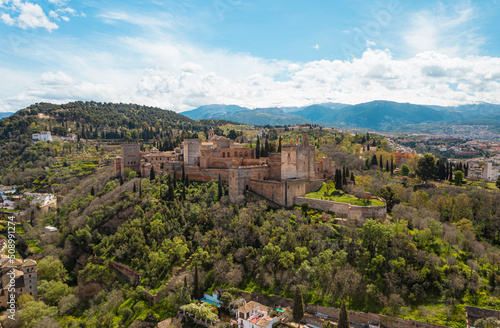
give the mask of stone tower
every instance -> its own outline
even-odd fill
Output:
[[[192,165],[198,166],[200,162],[201,151],[202,145],[202,141],[199,139],[186,139],[184,142],[184,164],[190,166],[188,165],[194,166]]]
[[[304,135],[303,140],[303,144],[295,145],[283,145],[281,155],[281,179],[292,179],[296,178],[309,180],[314,179],[315,147],[310,145],[309,147],[307,135]]]

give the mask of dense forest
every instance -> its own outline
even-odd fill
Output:
[[[57,210],[42,215],[36,208],[22,216],[17,245],[20,256],[42,256],[38,263],[39,299],[22,298],[19,302],[21,321],[7,323],[11,327],[139,327],[147,320],[159,321],[173,316],[179,307],[190,302],[199,292],[221,287],[231,290],[232,297],[237,298],[238,290],[255,291],[293,298],[296,286],[302,287],[304,302],[339,307],[344,300],[350,310],[373,312],[456,327],[464,327],[464,304],[499,308],[500,284],[500,191],[488,185],[455,179],[460,166],[452,167],[428,154],[408,162],[405,169],[393,170],[388,141],[379,136],[365,134],[351,135],[324,129],[308,129],[281,132],[270,128],[259,136],[248,134],[249,144],[265,152],[277,151],[281,144],[292,143],[305,134],[317,148],[317,156],[331,156],[336,167],[352,173],[354,186],[336,185],[352,193],[369,192],[387,200],[389,214],[387,220],[338,220],[335,214],[316,211],[306,206],[276,210],[263,201],[253,201],[238,205],[228,203],[227,186],[219,181],[201,183],[190,181],[188,175],[180,179],[167,175],[144,179],[131,170],[122,177],[115,175],[108,160],[114,153],[105,149],[103,140],[90,145],[76,140],[69,149],[65,144],[34,142],[8,128],[41,112],[54,117],[54,124],[85,124],[102,127],[99,122],[71,116],[58,122],[57,106],[35,105],[36,113],[19,114],[0,123],[3,133],[2,153],[21,138],[26,147],[10,156],[18,169],[2,166],[1,184],[18,183],[21,176],[24,187],[49,185],[61,198]],[[141,277],[139,285],[135,287],[109,266],[94,262],[93,258],[116,261],[138,271]],[[188,258],[192,259],[186,280],[167,286],[173,269],[183,264]],[[80,300],[78,282],[99,284],[105,291],[85,300]],[[203,132],[207,125],[200,125],[198,130],[183,130],[181,126],[195,122],[179,119],[172,137]],[[154,306],[146,297],[147,292],[152,295],[163,293],[166,297]],[[56,226],[60,233],[46,237],[42,232],[47,225]],[[145,148],[158,144],[159,140],[138,137]],[[47,119],[34,118],[29,127],[47,124]],[[115,127],[138,128],[123,121]],[[75,103],[85,107],[94,103]]]

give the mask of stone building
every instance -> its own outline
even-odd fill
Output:
[[[146,152],[140,150],[140,144],[123,144],[121,150],[122,155],[115,158],[115,172],[123,175],[126,168],[136,171],[143,177],[148,177],[152,167],[157,173],[181,174],[183,164],[190,180],[197,181],[208,181],[220,178],[229,183],[229,197],[231,202],[238,202],[243,196],[246,191],[252,191],[282,206],[294,206],[294,197],[303,196],[308,192],[314,191],[320,188],[324,180],[332,176],[332,160],[328,158],[315,159],[315,146],[309,145],[307,135],[303,136],[304,143],[292,145],[283,145],[281,153],[272,153],[267,157],[256,158],[255,149],[244,146],[224,137],[213,134],[211,129],[208,134],[210,139],[203,141],[199,139],[186,139],[183,143],[183,149],[177,148],[173,151],[167,152],[161,152],[154,148]]]
[[[196,139],[189,139],[184,141],[184,163],[186,172],[191,180],[200,181],[207,181],[220,177],[229,183],[229,198],[231,202],[237,202],[242,199],[245,191],[252,191],[265,198],[282,206],[293,206],[295,196],[303,196],[308,192],[319,189],[323,181],[332,176],[332,160],[328,158],[320,158],[315,161],[315,146],[309,145],[307,135],[304,136],[302,144],[290,145],[283,145],[281,153],[272,153],[267,157],[256,158],[255,149],[246,147],[220,136],[214,135],[206,142]]]
[[[156,147],[154,147],[148,151],[140,151],[140,144],[125,144],[121,146],[121,156],[117,156],[114,163],[115,173],[119,173],[124,174],[124,170],[128,168],[138,173],[143,177],[149,177],[151,170],[152,166],[156,173],[161,173],[173,168],[180,169],[182,163],[180,161],[182,153],[181,149],[177,148],[173,151],[160,152]]]
[[[18,300],[19,296],[26,294],[32,295],[37,300],[37,272],[36,268],[37,262],[30,259],[26,260],[16,259],[10,260],[12,259],[2,257],[0,260],[0,307],[7,307],[9,298],[9,294],[13,294],[8,289],[13,289],[15,296],[15,300]]]
[[[492,182],[496,181],[499,175],[499,171],[498,167],[493,167],[492,162],[479,163],[470,161],[468,165],[469,165],[467,178],[471,179],[480,179]]]

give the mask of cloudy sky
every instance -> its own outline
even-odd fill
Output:
[[[0,111],[14,111],[40,101],[60,103],[76,100],[88,100],[145,104],[181,111],[212,103],[235,104],[249,107],[278,106],[298,106],[326,102],[357,103],[380,99],[423,104],[453,105],[476,102],[500,103],[500,1],[413,1],[393,0],[381,1],[331,0],[292,1],[276,0],[225,0],[143,1],[0,0]]]

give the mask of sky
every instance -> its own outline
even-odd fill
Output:
[[[76,100],[131,103],[154,106],[179,112],[210,104],[234,104],[251,108],[262,107],[301,106],[329,102],[354,104],[376,100],[381,100],[450,106],[479,102],[500,103],[500,0],[491,1],[315,0],[306,1],[260,0],[95,1],[49,0],[0,0],[0,111],[15,111],[37,102],[63,103]]]

